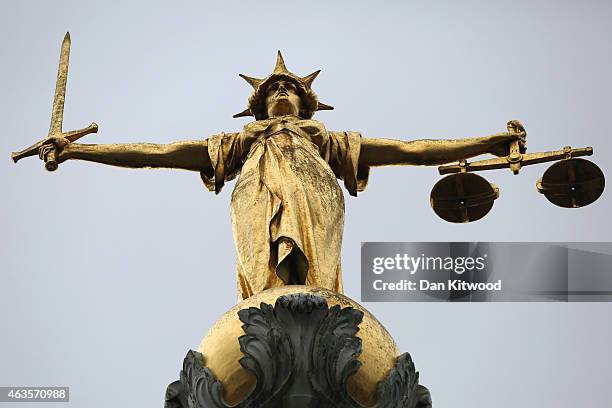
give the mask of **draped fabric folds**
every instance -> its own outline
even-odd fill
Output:
[[[340,257],[344,219],[344,197],[336,179],[342,179],[350,195],[355,195],[366,187],[369,169],[358,167],[361,135],[355,132],[328,132],[321,122],[289,116],[250,122],[238,133],[218,134],[207,139],[212,171],[200,173],[208,190],[219,193],[225,183],[239,175],[231,199],[231,220],[238,258],[238,295],[241,300],[269,288],[290,284],[308,284],[342,293]]]

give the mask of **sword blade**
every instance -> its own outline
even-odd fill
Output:
[[[62,134],[62,128],[64,107],[67,79],[68,74],[69,58],[71,41],[69,32],[67,32],[62,43],[56,82],[56,86],[52,110],[50,127],[49,132],[49,136],[56,136]]]

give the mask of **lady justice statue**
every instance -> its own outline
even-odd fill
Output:
[[[336,179],[342,179],[349,194],[355,196],[366,187],[370,167],[394,165],[439,165],[486,153],[506,156],[511,142],[518,139],[524,149],[525,131],[518,121],[509,122],[509,131],[485,137],[456,140],[424,140],[408,141],[365,137],[356,132],[327,130],[322,122],[312,119],[315,111],[334,109],[319,101],[311,86],[320,71],[301,77],[289,72],[279,51],[274,71],[262,80],[240,74],[254,89],[248,101],[248,108],[233,117],[254,116],[256,121],[248,123],[240,132],[219,134],[200,141],[183,141],[165,145],[144,143],[95,145],[71,143],[66,137],[51,137],[40,147],[39,156],[45,161],[53,151],[59,163],[68,160],[84,160],[129,168],[176,168],[200,172],[203,182],[209,190],[219,193],[225,182],[238,177],[231,199],[231,218],[238,259],[237,269],[239,298],[244,299],[264,290],[289,284],[313,285],[342,293],[340,254],[344,220],[344,198]]]
[[[167,387],[166,408],[292,407],[397,408],[432,407],[428,389],[418,384],[418,375],[408,352],[401,355],[390,335],[376,319],[360,305],[342,294],[340,254],[344,220],[344,201],[338,178],[353,197],[366,187],[370,167],[394,165],[439,165],[487,153],[506,156],[511,146],[525,148],[525,130],[518,121],[508,122],[508,131],[490,136],[457,140],[421,140],[411,141],[371,138],[349,131],[330,131],[312,116],[316,111],[334,109],[319,101],[311,86],[319,71],[301,78],[288,70],[279,51],[273,73],[262,79],[240,75],[254,88],[246,110],[234,116],[252,116],[256,118],[239,132],[217,134],[205,140],[184,141],[163,145],[145,143],[96,145],[74,143],[80,136],[97,131],[97,124],[72,133],[61,131],[70,42],[67,34],[62,47],[49,138],[13,155],[15,161],[37,153],[50,171],[66,160],[83,160],[130,168],[173,168],[197,171],[208,189],[219,194],[225,182],[238,177],[231,199],[231,217],[238,258],[238,292],[240,303],[220,318],[196,350],[187,354],[179,380]]]

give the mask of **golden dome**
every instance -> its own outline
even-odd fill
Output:
[[[275,304],[278,297],[289,294],[304,293],[320,296],[326,300],[329,306],[339,305],[341,308],[352,307],[364,313],[357,335],[362,341],[362,352],[358,359],[363,365],[347,382],[347,390],[356,401],[365,406],[375,405],[378,382],[384,379],[395,365],[399,352],[392,338],[380,322],[358,303],[341,294],[317,287],[292,285],[263,291],[243,301],[224,314],[214,325],[200,344],[198,350],[204,357],[205,364],[224,386],[224,400],[231,405],[235,405],[247,397],[255,387],[256,379],[254,375],[239,364],[239,360],[244,356],[240,349],[238,338],[244,334],[238,315],[239,310],[251,307],[259,307],[260,303]]]

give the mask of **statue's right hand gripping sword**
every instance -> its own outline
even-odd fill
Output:
[[[70,46],[71,42],[70,35],[67,31],[62,43],[53,105],[49,132],[47,138],[19,152],[12,153],[11,157],[15,163],[19,160],[26,157],[37,155],[42,146],[49,143],[52,138],[57,137],[62,137],[72,142],[76,141],[83,136],[92,133],[97,133],[98,129],[98,125],[94,123],[85,128],[78,130],[66,132],[62,132],[63,115],[69,62]],[[45,168],[49,171],[55,171],[58,167],[58,165],[55,148],[49,152],[45,158]]]

